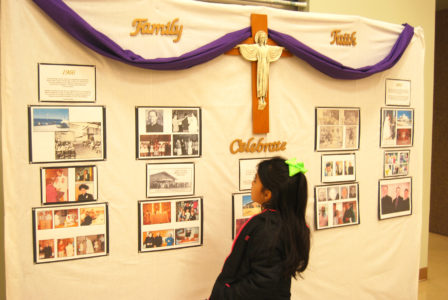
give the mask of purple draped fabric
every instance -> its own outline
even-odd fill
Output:
[[[318,70],[334,78],[341,79],[358,79],[367,77],[374,74],[388,69],[394,66],[399,60],[409,44],[414,34],[414,28],[407,24],[404,24],[404,28],[402,32],[389,53],[383,60],[374,65],[357,68],[353,68],[345,66],[334,60],[317,52],[299,41],[290,36],[273,30],[269,30],[269,37],[279,45],[284,47],[294,55],[304,60]]]
[[[157,70],[176,70],[185,69],[211,60],[224,53],[251,36],[251,31],[250,27],[229,33],[218,39],[197,49],[177,57],[145,59],[129,50],[125,50],[105,35],[97,31],[61,0],[33,0],[40,8],[66,31],[79,41],[91,49],[107,57],[138,67]],[[399,60],[412,38],[414,32],[412,27],[406,24],[403,30],[389,54],[377,64],[356,69],[345,66],[319,53],[288,35],[269,29],[269,37],[296,56],[304,60],[320,71],[334,78],[341,79],[360,79],[391,68]]]

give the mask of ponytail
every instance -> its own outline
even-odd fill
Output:
[[[277,210],[280,214],[282,221],[282,226],[279,235],[282,244],[285,251],[285,257],[283,269],[285,277],[294,277],[303,272],[308,266],[310,246],[310,230],[306,223],[305,216],[307,201],[307,181],[304,173],[298,173],[290,178],[289,173],[289,169],[284,159],[277,157],[272,159],[261,162],[258,166],[258,175],[264,188],[270,190],[272,195],[271,199],[267,202],[263,204],[264,208],[273,209]]]

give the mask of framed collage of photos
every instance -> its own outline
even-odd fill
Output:
[[[381,108],[381,133],[380,146],[384,148],[403,147],[409,147],[413,145],[414,119],[414,110],[402,108],[403,109],[387,108]]]
[[[252,201],[251,196],[251,192],[247,193],[236,193],[232,194],[232,239],[234,239],[236,235],[244,224],[253,216],[257,214],[261,213],[262,209],[261,210],[261,205],[257,203]]]
[[[390,179],[385,179],[379,180],[379,203],[378,205],[379,209],[378,214],[380,220],[396,217],[411,215],[412,213],[412,177],[402,177],[404,178]]]
[[[315,147],[316,151],[332,151],[355,150],[359,149],[360,117],[360,108],[318,107],[316,109],[316,130]]]
[[[40,102],[96,102],[96,67],[92,65],[58,64],[42,63],[38,63],[38,98]]]
[[[388,106],[410,106],[411,100],[411,80],[387,79],[385,81],[385,104]]]
[[[87,258],[107,255],[109,251],[108,220],[108,203],[94,203],[96,204],[72,205],[33,208],[33,227],[34,249],[34,263],[42,263]]]
[[[156,201],[139,201],[138,207],[139,215],[139,252],[149,252],[199,246],[203,244],[203,235],[202,233],[203,219],[202,198],[198,197],[170,199]]]
[[[239,162],[239,190],[241,191],[250,190],[252,185],[252,181],[253,181],[257,171],[257,166],[260,162],[264,160],[269,159],[269,157],[266,157],[262,158],[258,158],[240,159]]]
[[[106,157],[105,134],[105,108],[102,106],[28,106],[29,120],[29,158],[31,163],[48,163],[74,161],[89,161],[104,160]]]
[[[64,167],[57,167],[41,168],[41,201],[43,205],[52,204],[58,204],[96,201],[98,198],[98,178],[97,167],[93,165],[88,166]]]
[[[334,182],[355,181],[356,179],[356,157],[354,152],[349,154],[331,155],[322,155],[321,174],[321,181],[324,183]]]
[[[165,163],[161,164],[155,163],[149,163],[147,166],[147,192],[146,194],[148,198],[152,197],[175,196],[183,196],[194,195],[195,181],[195,168],[194,163]]]
[[[317,230],[345,226],[360,224],[359,207],[359,187],[358,183],[348,183],[350,184],[315,186],[315,224]]]
[[[384,177],[390,177],[407,176],[409,171],[410,150],[399,150],[395,151],[384,151]]]
[[[194,157],[201,157],[201,109],[198,107],[155,107],[136,107],[136,123],[137,159],[177,158]]]

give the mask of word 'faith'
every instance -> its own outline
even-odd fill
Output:
[[[341,30],[333,30],[330,36],[334,39],[329,43],[332,45],[334,44],[344,46],[355,46],[357,45],[356,38],[356,31],[350,34],[349,33],[345,33],[341,34]]]
[[[175,44],[179,41],[182,35],[183,29],[183,25],[175,25],[180,19],[176,18],[172,21],[166,24],[161,24],[149,23],[147,19],[137,18],[132,21],[132,26],[135,27],[135,31],[129,34],[131,36],[135,36],[139,34],[146,35],[144,34],[155,35],[159,34],[162,35],[172,35],[177,37],[173,41]]]
[[[235,139],[230,145],[230,152],[233,154],[246,152],[250,153],[259,152],[272,152],[285,151],[286,149],[287,142],[275,141],[277,142],[269,142],[265,143],[263,142],[264,138],[258,139],[258,142],[255,142],[253,137],[246,142],[243,142],[242,139]]]

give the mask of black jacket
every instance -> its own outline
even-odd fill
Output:
[[[281,219],[278,212],[270,210],[265,210],[248,221],[237,236],[232,247],[232,251],[226,260],[221,273],[218,277],[213,288],[210,300],[222,300],[227,299],[236,300],[240,299],[249,300],[251,299],[264,300],[290,299],[291,277],[285,278],[282,275],[283,268],[282,263],[284,259],[284,250],[281,242],[279,238],[279,232],[281,229]]]

